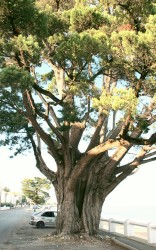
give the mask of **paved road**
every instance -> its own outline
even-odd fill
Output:
[[[26,210],[22,208],[17,208],[19,209],[12,209],[8,210],[0,211],[0,245],[9,243],[12,237],[13,231],[14,231],[21,226],[21,224],[25,217],[27,213],[27,211]]]

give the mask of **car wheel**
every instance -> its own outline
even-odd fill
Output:
[[[38,228],[44,228],[45,225],[43,221],[39,221],[39,223],[38,221],[36,225],[37,227]]]

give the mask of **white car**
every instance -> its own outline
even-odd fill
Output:
[[[56,222],[57,213],[56,211],[46,210],[45,211],[41,211],[33,214],[31,217],[31,219],[29,223],[30,225],[34,225],[38,228],[44,228],[46,226],[55,226]]]

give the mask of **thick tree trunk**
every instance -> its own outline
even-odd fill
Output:
[[[58,208],[58,214],[57,229],[58,233],[66,235],[78,233],[80,230],[80,225],[79,214],[78,209],[76,204],[75,199],[76,198],[73,191],[69,191],[67,190],[62,192],[63,193],[63,197],[61,197],[61,204],[59,201]]]
[[[82,232],[89,235],[93,235],[97,234],[97,231],[99,227],[100,218],[103,201],[101,194],[98,192],[96,178],[91,174],[89,179],[86,183],[85,179],[80,179],[77,185],[76,189],[71,191],[68,187],[67,182],[62,186],[62,190],[59,190],[59,194],[60,194],[58,202],[58,221],[57,226],[58,230],[58,234],[69,235]]]
[[[100,198],[99,195],[92,190],[93,191],[88,192],[85,196],[83,207],[83,211],[82,218],[84,226],[84,232],[90,235],[96,235],[99,227],[100,217],[103,203]]]
[[[97,231],[99,227],[100,218],[103,202],[103,191],[102,194],[100,190],[98,187],[98,174],[96,175],[94,171],[90,171],[93,169],[90,169],[86,187],[85,192],[83,203],[82,220],[83,220],[84,228],[85,232],[90,235],[93,235],[97,234]]]
[[[79,215],[76,203],[76,198],[74,190],[70,190],[68,186],[68,177],[67,179],[64,175],[64,167],[62,166],[63,167],[59,168],[58,178],[57,195],[58,208],[57,225],[57,230],[58,234],[62,234],[67,235],[71,234],[76,233],[79,231]]]
[[[95,235],[97,232],[99,226],[101,211],[103,203],[99,197],[98,198],[98,194],[96,194],[92,191],[87,193],[86,194],[84,198],[83,203],[84,204],[80,204],[80,207],[82,207],[82,211],[79,211],[78,207],[75,201],[76,201],[76,197],[73,192],[67,192],[65,196],[63,202],[58,208],[58,222],[57,226],[58,230],[58,233],[65,235],[69,235],[82,232],[87,234],[90,235]]]

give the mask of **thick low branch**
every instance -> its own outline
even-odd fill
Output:
[[[136,155],[135,159],[127,164],[123,165],[120,167],[116,168],[116,170],[114,172],[115,175],[122,173],[126,171],[127,171],[128,168],[130,168],[134,169],[140,165],[141,165],[148,162],[152,161],[155,158],[151,158],[150,160],[150,158],[146,160],[143,159],[147,157],[146,156],[147,151],[151,150],[156,147],[151,146],[153,147],[147,146],[143,146],[145,147],[142,147],[141,151]]]
[[[120,183],[134,171],[138,166],[142,164],[143,159],[146,153],[149,148],[147,147],[143,147],[142,149],[137,156],[132,162],[121,167],[119,167],[116,169],[115,174],[121,174],[119,175],[115,178],[114,178],[112,182],[110,182],[110,184],[106,189],[106,195],[107,195],[114,190],[119,183]]]
[[[105,191],[107,192],[105,192],[105,196],[106,196],[116,188],[119,184],[120,183],[127,177],[132,173],[133,169],[126,169],[126,171],[121,174],[115,179],[114,180],[114,181],[109,184],[111,185],[108,185],[108,186]]]
[[[53,171],[48,168],[44,160],[43,159],[41,154],[39,150],[38,151],[38,147],[36,153],[37,154],[37,158],[38,160],[36,166],[41,172],[44,175],[50,180],[53,185],[54,185],[55,189],[57,189],[57,174]]]
[[[110,179],[114,171],[114,170],[124,157],[128,151],[131,147],[132,145],[129,143],[127,143],[127,145],[118,147],[116,151],[110,159],[108,163],[107,162],[107,166],[104,169],[103,173],[101,173],[102,178],[106,179]]]
[[[90,162],[97,156],[102,153],[103,153],[108,150],[119,146],[122,145],[127,145],[127,142],[122,140],[123,141],[113,140],[108,140],[108,141],[90,150],[83,156],[81,158],[77,163],[72,172],[68,183],[68,188],[71,189],[75,188],[75,186],[77,182],[78,178],[79,178],[83,171]]]

